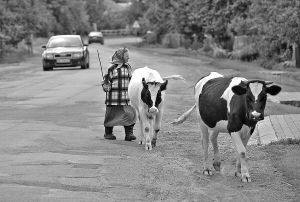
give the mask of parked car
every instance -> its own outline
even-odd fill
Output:
[[[97,31],[99,32],[92,31],[94,32],[90,32],[88,35],[88,43],[90,44],[95,42],[97,43],[101,43],[103,46],[104,42],[104,38],[102,32]]]
[[[54,68],[68,67],[72,67],[81,66],[81,69],[89,68],[89,57],[88,44],[84,44],[82,37],[79,35],[56,35],[51,37],[45,45],[42,45],[42,48],[46,48],[45,49],[42,55],[43,63],[43,71],[51,70]]]

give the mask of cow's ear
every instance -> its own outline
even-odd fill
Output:
[[[266,92],[269,93],[269,94],[275,96],[273,95],[277,95],[281,90],[281,87],[280,87],[276,85],[272,85],[274,86],[267,87]]]
[[[241,95],[245,94],[247,90],[245,90],[247,89],[241,86],[237,85],[238,86],[234,86],[233,85],[232,90],[236,95]]]
[[[166,80],[160,87],[161,92],[162,91],[166,90],[167,84],[168,84],[168,80]]]
[[[148,86],[145,80],[145,78],[142,78],[142,83],[144,88],[147,89],[148,89]]]

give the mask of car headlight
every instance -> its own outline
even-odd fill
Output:
[[[50,53],[46,54],[48,53],[44,54],[43,53],[43,57],[46,59],[53,59],[54,57],[54,55],[52,54],[48,54]]]
[[[79,58],[83,56],[83,53],[81,52],[77,52],[79,53],[73,53],[73,57],[75,58]]]

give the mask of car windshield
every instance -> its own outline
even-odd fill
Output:
[[[50,40],[47,46],[48,48],[65,47],[82,47],[82,44],[80,39],[79,38],[71,37],[56,37],[58,38],[54,38],[50,39]]]
[[[102,33],[100,32],[92,32],[88,35],[91,36],[102,36]]]

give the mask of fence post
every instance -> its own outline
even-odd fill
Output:
[[[294,53],[295,64],[296,68],[300,68],[300,56],[299,45],[296,43],[294,43],[294,51],[293,55]]]

